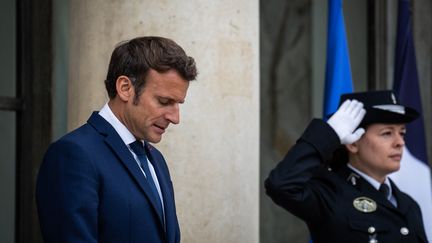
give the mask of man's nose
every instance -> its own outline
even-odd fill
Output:
[[[166,115],[166,119],[170,121],[171,123],[175,124],[179,124],[180,120],[179,104],[174,104],[167,113]]]

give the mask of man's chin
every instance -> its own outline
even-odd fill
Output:
[[[161,135],[158,136],[154,135],[156,136],[152,136],[145,140],[148,142],[152,143],[156,144],[154,143],[159,143],[161,141],[162,137]]]

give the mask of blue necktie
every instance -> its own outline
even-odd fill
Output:
[[[158,210],[160,211],[160,215],[163,215],[162,206],[162,204],[156,187],[154,181],[150,172],[146,154],[143,145],[144,144],[140,141],[138,140],[134,142],[130,144],[129,144],[134,153],[136,154],[140,164],[140,166],[144,171],[148,184],[152,190],[153,191],[153,195],[159,205],[158,206]]]

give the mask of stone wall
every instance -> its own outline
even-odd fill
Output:
[[[70,44],[68,102],[68,128],[72,129],[85,122],[91,112],[100,108],[107,100],[103,84],[111,52],[119,41],[143,35],[158,35],[172,38],[184,48],[188,54],[195,57],[199,71],[198,81],[191,82],[185,104],[181,106],[181,123],[176,126],[171,126],[165,135],[162,143],[155,145],[163,153],[169,165],[174,184],[178,214],[182,233],[182,242],[233,243],[245,242],[252,243],[259,241],[259,195],[259,64],[258,1],[242,0],[201,1],[197,0],[184,1],[136,0],[126,1],[79,0],[70,2]]]

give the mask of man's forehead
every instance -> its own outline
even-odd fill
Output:
[[[156,96],[160,97],[161,98],[168,99],[179,103],[183,103],[185,99],[187,92],[188,86],[184,84],[180,85],[170,82],[166,82],[164,83],[163,81],[153,86],[152,93]]]

